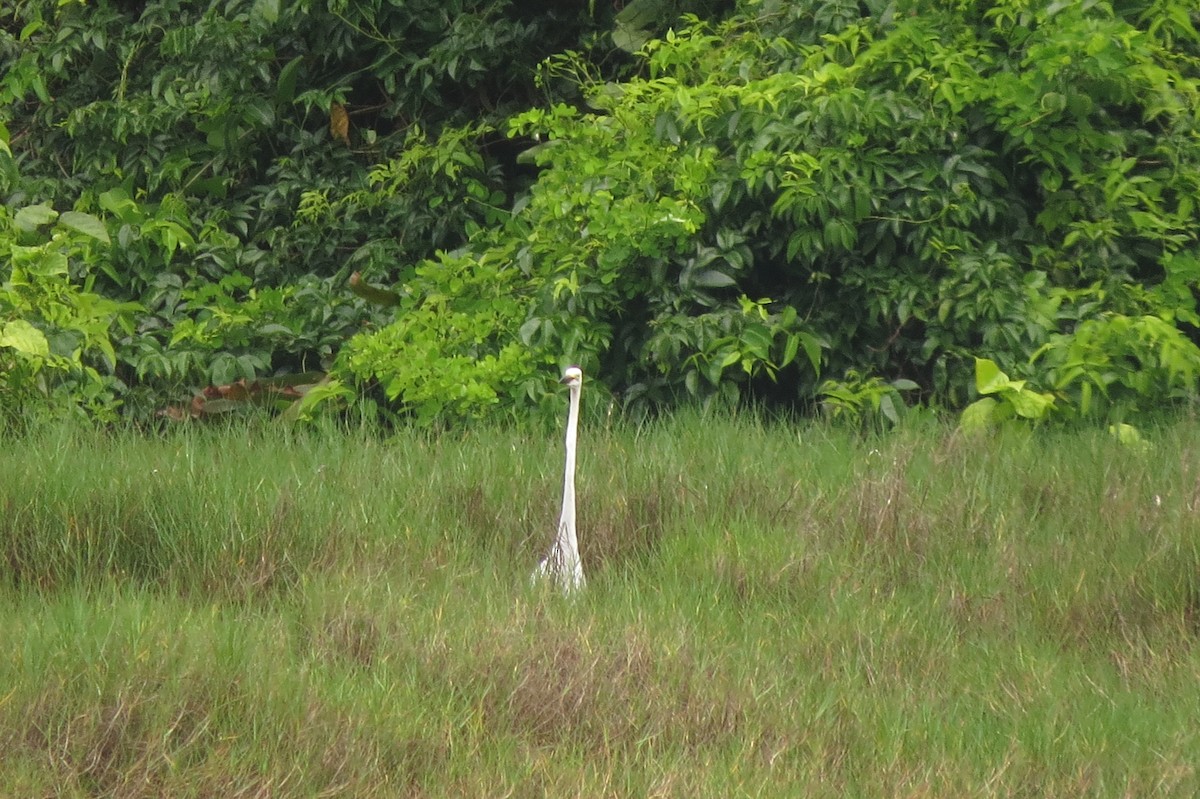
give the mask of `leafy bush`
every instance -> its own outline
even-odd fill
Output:
[[[843,380],[825,380],[819,389],[822,400],[822,407],[828,417],[834,420],[846,420],[859,426],[867,421],[882,421],[897,426],[909,409],[901,392],[914,390],[920,387],[912,381],[901,379],[886,382],[877,376],[864,376],[852,369]]]
[[[113,417],[119,402],[116,393],[119,386],[112,373],[117,361],[111,338],[115,327],[131,330],[131,316],[138,306],[106,299],[90,290],[94,278],[89,265],[102,258],[110,242],[104,225],[95,216],[71,210],[60,214],[45,204],[20,208],[14,215],[0,207],[0,252],[5,253],[6,267],[0,271],[0,402],[5,427],[45,412],[79,409],[105,420]]]
[[[588,64],[569,54],[546,62],[544,77],[576,80],[589,109],[558,103],[513,117],[509,135],[541,142],[528,155],[540,168],[538,179],[514,205],[512,216],[453,256],[464,272],[484,268],[508,275],[525,307],[512,307],[474,358],[523,344],[534,353],[530,364],[559,359],[581,362],[628,401],[671,401],[679,395],[750,394],[801,404],[819,391],[822,371],[915,381],[928,395],[954,405],[968,401],[976,354],[1050,384],[1055,352],[1105,318],[1154,316],[1160,309],[1189,307],[1193,276],[1166,278],[1169,264],[1194,257],[1200,148],[1194,135],[1200,84],[1197,35],[1182,4],[1169,4],[1167,23],[1154,13],[1096,3],[1028,9],[1025,4],[997,4],[982,14],[914,4],[744,4],[741,14],[715,26],[698,20],[644,45],[642,76],[618,83],[593,77]],[[410,325],[403,310],[384,350],[402,350],[462,322]],[[452,295],[456,269],[433,282],[405,283],[411,297]],[[410,376],[357,360],[404,397]],[[1146,376],[1137,390],[1147,397],[1176,378],[1170,368]],[[524,375],[517,371],[495,392],[514,404],[522,401]]]
[[[975,359],[975,386],[978,393],[984,396],[969,405],[963,410],[960,421],[961,429],[972,431],[990,428],[1008,421],[1019,418],[1038,422],[1049,417],[1055,409],[1054,395],[1027,388],[1025,380],[1013,380],[988,359]]]
[[[626,406],[748,398],[810,408],[830,375],[858,376],[864,387],[915,384],[925,399],[960,408],[974,399],[975,359],[1054,391],[1059,414],[1153,408],[1166,396],[1193,393],[1200,248],[1193,217],[1200,204],[1200,15],[1184,0],[956,3],[921,0],[746,0],[732,4],[633,0],[621,12],[601,4],[549,4],[534,11],[501,0],[285,4],[244,0],[206,7],[160,0],[135,12],[119,3],[78,4],[31,0],[0,16],[0,188],[12,205],[69,208],[107,218],[113,245],[89,289],[138,306],[132,331],[115,342],[116,373],[143,408],[184,387],[331,368],[328,396],[378,385],[396,410],[429,421],[520,411],[543,402],[556,363],[577,362]],[[394,288],[396,304],[377,307],[345,289],[349,275]]]
[[[243,0],[209,5],[165,0],[133,5],[103,0],[86,4],[33,0],[0,10],[0,192],[9,204],[72,207],[115,220],[112,250],[94,279],[96,292],[141,304],[131,333],[115,344],[118,371],[138,407],[149,411],[193,387],[328,366],[341,344],[364,326],[387,318],[346,291],[346,279],[357,270],[375,280],[394,280],[416,259],[465,242],[469,226],[486,224],[508,200],[507,184],[524,178],[501,169],[512,149],[488,128],[533,100],[532,72],[540,57],[576,43],[598,24],[575,4],[549,4],[534,14],[503,1],[323,4]],[[460,186],[446,170],[425,170],[426,179],[405,180],[398,170],[422,161],[415,145],[424,129],[436,133],[461,130],[459,155],[478,165],[483,189]],[[354,210],[334,217],[315,212],[322,198],[337,204]]]
[[[1072,397],[1079,412],[1086,415],[1106,412],[1114,408],[1127,413],[1161,408],[1171,400],[1195,399],[1200,378],[1200,348],[1171,323],[1151,314],[1135,317],[1113,314],[1090,319],[1082,323],[1070,335],[1058,336],[1042,350],[1042,364],[1052,378],[1054,387]]]

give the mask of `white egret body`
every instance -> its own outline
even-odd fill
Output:
[[[585,587],[585,582],[577,541],[575,497],[575,473],[577,432],[582,374],[578,367],[572,366],[567,368],[561,381],[569,387],[570,393],[568,418],[565,439],[565,464],[562,509],[556,537],[552,548],[535,570],[535,578],[548,577],[556,582],[565,594]]]

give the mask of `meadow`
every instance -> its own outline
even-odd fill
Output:
[[[449,433],[290,430],[262,422],[150,434],[53,428],[7,438],[0,456],[0,796],[25,797],[635,797],[1195,797],[1200,783],[1200,424],[1182,419],[1145,431],[1148,447],[1124,446],[1103,431],[1020,430],[970,437],[933,424],[877,435],[737,416],[685,417],[644,424],[583,425],[579,461],[579,524],[588,588],[570,600],[529,583],[529,573],[553,535],[561,485],[561,432],[490,427]]]

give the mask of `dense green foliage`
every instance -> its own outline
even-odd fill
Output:
[[[1187,0],[1064,3],[907,0],[745,0],[735,5],[637,0],[615,15],[609,4],[548,4],[535,11],[503,1],[449,3],[231,2],[212,4],[23,1],[0,22],[0,189],[8,206],[0,227],[14,267],[35,248],[56,258],[53,269],[13,272],[1,305],[8,370],[1,390],[28,398],[67,393],[143,412],[204,384],[329,369],[321,399],[372,397],[426,421],[509,412],[541,403],[555,366],[575,361],[627,406],[748,397],[788,405],[886,410],[887,419],[918,400],[959,408],[975,397],[977,356],[1052,397],[1057,417],[1130,414],[1194,396],[1200,374],[1195,287],[1200,277],[1200,12]],[[383,308],[346,289],[351,272],[396,292]],[[55,308],[104,299],[88,320]],[[43,333],[53,362],[32,347],[28,325]]]
[[[483,224],[493,212],[471,199],[478,190],[502,206],[504,177],[489,148],[506,145],[488,130],[513,111],[535,102],[532,73],[540,59],[581,40],[594,25],[573,3],[547,4],[532,16],[504,2],[421,3],[219,3],[19,2],[0,13],[0,141],[4,141],[0,189],[10,210],[39,204],[93,214],[103,220],[111,245],[71,260],[72,277],[102,295],[140,304],[132,330],[111,330],[116,357],[105,384],[126,398],[146,398],[139,408],[155,407],[184,387],[330,366],[340,345],[365,324],[387,321],[345,290],[346,278],[356,269],[374,281],[390,282],[405,264],[465,241],[469,223]],[[450,163],[420,161],[403,186],[329,224],[312,223],[306,195],[327,191],[359,196],[375,194],[368,167],[401,153],[442,132],[463,144]],[[334,108],[350,114],[344,142],[329,133]],[[30,234],[7,226],[3,249]]]

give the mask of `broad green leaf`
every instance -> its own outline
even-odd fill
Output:
[[[785,344],[784,353],[780,365],[785,367],[792,362],[798,353],[800,345],[800,336],[796,334],[792,334],[787,337]]]
[[[45,248],[20,248],[26,252],[33,251],[28,259],[22,258],[22,264],[29,274],[44,277],[56,277],[66,275],[69,267],[67,255],[60,251],[52,251]],[[14,252],[19,248],[13,247]]]
[[[243,118],[252,123],[256,123],[260,126],[265,127],[269,127],[273,125],[275,121],[275,117],[274,110],[268,101],[260,98],[245,105]]]
[[[614,45],[619,49],[631,53],[637,53],[651,38],[651,34],[646,30],[630,27],[619,23],[613,30],[611,34]]]
[[[808,230],[800,229],[793,233],[789,238],[786,254],[787,261],[793,261],[803,250],[806,255],[810,254],[812,241],[812,235]]]
[[[719,288],[731,286],[736,284],[736,280],[730,276],[717,270],[706,270],[695,274],[692,278],[693,285],[706,288]]]
[[[531,345],[534,336],[540,328],[542,321],[540,318],[534,317],[522,324],[518,332],[519,339],[527,346]]]
[[[719,211],[730,191],[731,186],[728,181],[717,181],[713,183],[710,193],[711,202],[714,210]]]
[[[275,102],[279,105],[284,105],[290,103],[294,100],[298,73],[303,61],[303,56],[297,56],[284,66],[280,73],[275,94]]]
[[[1108,426],[1108,432],[1122,445],[1138,451],[1148,451],[1150,447],[1148,442],[1144,439],[1137,428],[1127,423],[1121,423]]]
[[[981,394],[994,394],[1005,388],[1011,388],[1013,383],[1006,374],[1001,371],[995,362],[989,359],[975,358],[976,390]]]
[[[543,157],[549,152],[551,148],[557,144],[556,140],[551,140],[537,144],[519,152],[516,157],[517,163],[527,165],[535,165],[539,163],[539,159]]]
[[[51,223],[58,217],[58,213],[45,203],[21,208],[14,216],[14,222],[18,229],[24,232],[31,232],[43,225]]]
[[[1065,109],[1067,105],[1067,99],[1064,95],[1055,92],[1051,92],[1042,96],[1041,101],[1041,106],[1043,110],[1051,113],[1056,113]]]
[[[821,353],[822,345],[819,339],[812,335],[807,333],[799,333],[801,343],[806,353],[813,368],[815,375],[820,376],[821,367]]]
[[[106,227],[100,219],[90,214],[74,211],[66,211],[59,218],[59,224],[107,244],[110,240]]]
[[[0,347],[9,347],[27,355],[44,358],[49,356],[49,345],[45,336],[41,331],[25,320],[17,319],[6,323],[0,333]]]
[[[40,17],[32,21],[23,27],[19,34],[18,40],[22,42],[27,41],[43,27],[45,23]]]
[[[667,16],[668,12],[666,0],[632,0],[623,6],[615,18],[616,22],[620,25],[636,28],[642,28],[652,25]]]
[[[130,224],[136,224],[143,220],[144,216],[140,211],[137,205],[124,190],[118,187],[101,193],[98,198],[100,206],[116,216],[124,222]]]
[[[999,404],[994,398],[985,397],[965,407],[959,419],[959,429],[970,432],[988,429],[998,422],[1000,414]]]
[[[1036,420],[1045,418],[1048,412],[1054,406],[1054,399],[1051,395],[1023,389],[1005,393],[1004,400],[1011,404],[1016,414],[1024,418]]]
[[[741,336],[745,354],[749,354],[760,360],[768,360],[773,338],[769,330],[761,324],[753,324],[744,329]]]
[[[879,410],[886,418],[894,424],[899,424],[899,415],[895,406],[894,401],[891,395],[885,394],[879,398]]]

